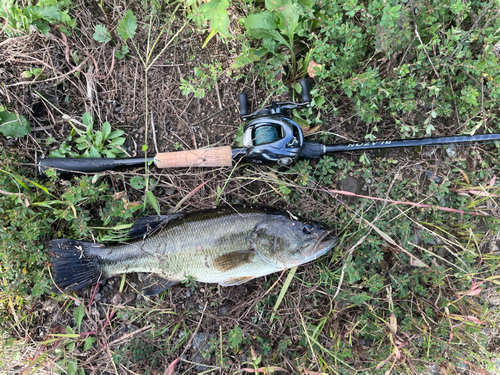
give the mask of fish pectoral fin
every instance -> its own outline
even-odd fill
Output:
[[[158,294],[179,282],[178,280],[170,280],[166,278],[160,276],[156,274],[151,274],[144,279],[142,286],[142,291],[144,295],[149,296],[157,295]]]
[[[224,272],[238,267],[245,264],[250,263],[255,255],[255,251],[251,250],[240,250],[232,252],[220,256],[215,259],[214,262],[215,267],[220,271]]]
[[[168,223],[185,215],[182,214],[171,214],[169,215],[161,215],[149,216],[141,218],[134,222],[132,226],[129,231],[128,236],[131,238],[145,238],[153,234],[164,227]]]
[[[254,276],[245,276],[241,277],[231,278],[225,281],[220,283],[220,285],[225,286],[234,286],[242,284],[247,282],[255,278]]]

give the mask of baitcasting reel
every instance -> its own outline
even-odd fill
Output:
[[[311,83],[305,78],[298,82],[301,86],[302,103],[286,102],[273,102],[269,105],[263,107],[252,114],[248,114],[247,105],[247,93],[239,94],[240,116],[245,121],[243,137],[243,143],[246,150],[246,157],[250,162],[263,165],[273,165],[277,164],[283,166],[290,165],[294,160],[300,156],[304,157],[304,140],[303,133],[299,125],[290,119],[287,115],[290,110],[302,108],[310,106],[311,98],[310,94]]]

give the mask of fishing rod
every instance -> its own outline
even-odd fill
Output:
[[[421,138],[405,140],[394,140],[326,145],[316,142],[306,142],[300,126],[289,117],[290,110],[310,107],[311,99],[311,83],[305,78],[300,81],[302,102],[274,102],[261,108],[252,114],[248,113],[247,93],[239,94],[240,117],[244,121],[243,148],[233,148],[229,146],[163,153],[159,153],[153,157],[146,158],[142,157],[117,159],[111,158],[53,158],[41,159],[37,167],[38,174],[44,175],[44,171],[50,168],[55,168],[58,174],[67,176],[77,173],[94,173],[122,168],[143,166],[145,162],[152,162],[159,168],[220,167],[231,166],[233,162],[245,157],[249,163],[264,165],[275,165],[286,166],[292,164],[297,158],[310,159],[316,159],[325,154],[337,152],[394,148],[470,143],[489,142],[500,140],[500,134],[465,135],[442,137]]]

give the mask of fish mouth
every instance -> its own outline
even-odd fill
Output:
[[[326,231],[316,242],[310,253],[302,262],[303,263],[309,262],[314,260],[320,257],[326,253],[335,246],[338,242],[338,238],[328,231]]]
[[[325,232],[319,239],[316,244],[314,254],[311,255],[315,258],[312,259],[314,259],[318,258],[323,255],[335,246],[338,242],[338,238],[335,236],[330,232]]]

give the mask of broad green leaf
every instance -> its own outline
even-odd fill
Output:
[[[125,138],[118,138],[113,140],[107,145],[114,146],[120,146],[125,142]]]
[[[42,18],[48,21],[61,21],[61,13],[62,13],[58,8],[57,6],[46,6],[41,9],[41,14]]]
[[[263,38],[262,41],[262,46],[270,52],[275,53],[275,55],[278,51],[278,44],[274,39],[270,38]]]
[[[200,7],[200,15],[203,20],[210,22],[210,27],[212,30],[216,30],[222,35],[226,37],[231,37],[231,34],[228,29],[229,23],[229,18],[226,10],[229,6],[229,0],[210,0],[209,2],[203,3]]]
[[[117,50],[115,53],[115,57],[117,57],[119,59],[123,59],[128,52],[129,52],[129,48],[124,44],[121,49]]]
[[[151,205],[155,210],[158,215],[160,215],[160,209],[157,201],[155,197],[152,192],[148,190],[146,193],[147,198]]]
[[[217,29],[213,29],[209,34],[206,39],[202,46],[202,48],[206,48],[205,47],[212,38],[216,35],[218,31]]]
[[[33,25],[43,34],[47,36],[49,35],[50,27],[46,21],[41,22],[39,21],[33,21]]]
[[[233,69],[238,69],[249,64],[259,60],[269,51],[265,48],[261,48],[257,49],[251,48],[244,48],[241,55],[237,57],[231,67]]]
[[[111,133],[111,127],[109,123],[107,121],[103,123],[102,128],[103,140],[109,139],[108,138]]]
[[[249,30],[256,29],[273,30],[277,28],[278,22],[276,18],[272,13],[268,11],[263,12],[249,15],[245,21],[245,26],[248,32]]]
[[[88,146],[87,142],[83,143],[80,143],[76,145],[76,148],[79,150],[84,150],[88,148]]]
[[[145,186],[145,182],[143,177],[139,176],[135,176],[130,179],[130,185],[134,188],[138,190],[142,190]]]
[[[77,362],[76,360],[72,360],[67,362],[67,369],[66,374],[69,375],[76,375],[77,371]]]
[[[106,43],[110,41],[111,40],[111,36],[109,32],[107,30],[105,26],[101,25],[96,25],[95,28],[95,32],[93,35],[93,39],[101,43]]]
[[[85,112],[82,117],[82,123],[87,126],[87,130],[86,128],[87,133],[93,129],[93,119],[90,113],[86,112]]]
[[[126,154],[121,150],[115,147],[112,147],[109,151],[112,153],[116,156],[123,157],[127,157],[128,155]]]
[[[84,352],[88,350],[92,347],[93,343],[94,343],[98,340],[96,339],[98,338],[90,336],[85,339],[83,349]]]
[[[298,0],[297,2],[303,6],[303,7],[310,8],[313,6],[314,0]]]
[[[278,41],[282,44],[286,46],[291,49],[290,43],[276,30],[260,29],[248,29],[248,35],[252,37],[257,39],[266,38],[272,38]]]
[[[103,135],[101,131],[96,131],[95,134],[95,140],[94,145],[99,148],[101,148],[103,141]]]
[[[29,123],[23,115],[18,114],[11,112],[6,111],[2,111],[0,114],[0,133],[5,136],[17,138],[23,137],[31,132],[31,128]]]
[[[100,154],[94,146],[91,146],[90,150],[89,151],[89,157],[96,158],[102,157],[101,156]]]
[[[238,132],[235,138],[235,142],[238,147],[243,147],[243,139],[244,127],[242,123],[238,129]]]
[[[59,150],[54,150],[56,151],[52,151],[49,155],[50,158],[54,157],[55,158],[63,158],[65,157],[65,153],[63,153]]]
[[[21,75],[22,77],[27,78],[35,77],[39,75],[43,70],[42,68],[30,68],[30,70],[24,71]]]
[[[274,14],[280,19],[279,25],[279,29],[284,31],[289,38],[293,38],[294,33],[297,28],[299,19],[301,12],[300,6],[294,3],[290,0],[266,0],[266,7],[267,9],[275,11]]]
[[[119,137],[124,134],[124,131],[120,130],[116,130],[114,131],[113,131],[109,134],[108,139],[113,139]]]
[[[117,30],[118,33],[123,39],[125,41],[134,37],[136,32],[137,26],[137,19],[136,17],[131,10],[126,10],[124,19],[119,22]]]
[[[270,10],[279,11],[283,11],[285,6],[293,4],[291,0],[266,0],[265,3],[267,9]]]
[[[76,324],[77,324],[78,332],[80,332],[81,325],[83,318],[85,315],[85,311],[83,305],[80,304],[74,311],[74,316]]]

